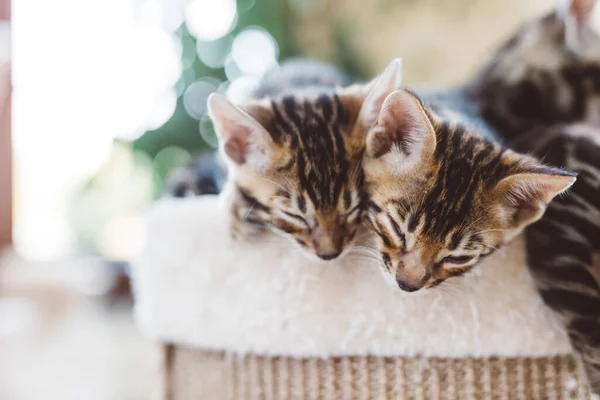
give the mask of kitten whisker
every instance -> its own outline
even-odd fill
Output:
[[[243,218],[246,219],[248,218],[254,207],[258,202],[254,202],[245,214]]]
[[[290,195],[292,195],[292,192],[288,189],[286,188],[282,185],[270,180],[263,177],[259,177],[260,179],[270,183],[280,188],[286,192]]]

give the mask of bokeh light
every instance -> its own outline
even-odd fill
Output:
[[[227,79],[231,80],[232,81],[242,76],[243,76],[243,72],[236,63],[232,56],[232,54],[229,54],[225,60],[224,69]]]
[[[170,119],[175,111],[177,104],[177,92],[174,88],[169,90],[165,91],[164,95],[159,98],[155,103],[155,110],[150,115],[145,124],[147,130],[152,130],[157,129]]]
[[[192,66],[197,56],[196,51],[196,47],[194,41],[189,37],[181,37],[181,50],[182,68],[186,69]]]
[[[224,66],[226,58],[230,53],[233,41],[233,37],[230,35],[226,35],[219,39],[212,41],[197,41],[196,48],[199,59],[206,65],[212,68],[220,68]]]
[[[260,74],[277,64],[277,60],[279,55],[279,48],[276,41],[268,32],[261,28],[254,27],[246,29],[238,34],[233,42],[232,51],[232,57],[239,69],[246,74]]]
[[[141,13],[140,11],[141,20],[153,25],[158,26],[169,32],[175,32],[182,24],[184,19],[183,12],[183,6],[187,0],[144,0],[141,4]]]
[[[196,71],[192,68],[186,68],[182,73],[180,77],[175,86],[175,90],[177,94],[177,97],[181,96],[184,92],[188,85],[196,80]]]
[[[200,120],[207,112],[207,100],[209,95],[217,90],[221,82],[216,79],[210,77],[206,77],[200,79],[188,86],[183,95],[183,103],[186,110],[191,117]]]
[[[246,100],[251,92],[256,89],[259,82],[259,77],[245,76],[236,79],[232,81],[227,88],[226,93],[227,97],[234,103],[241,103]]]
[[[183,166],[189,162],[192,156],[189,151],[177,146],[168,146],[160,151],[153,159],[153,169],[158,176],[165,179],[168,176],[172,169]]]
[[[199,127],[200,133],[203,139],[209,146],[213,148],[217,148],[218,144],[218,138],[215,131],[212,121],[209,116],[205,116],[200,119]]]
[[[235,24],[236,18],[236,4],[235,0],[191,0],[187,5],[185,11],[185,18],[186,24],[191,34],[195,36],[198,40],[210,41],[215,40],[229,33]]]

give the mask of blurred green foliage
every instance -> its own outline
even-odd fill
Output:
[[[257,0],[254,5],[251,0],[238,0],[238,21],[232,32],[233,36],[249,26],[260,26],[272,35],[279,45],[280,59],[284,59],[296,54],[292,29],[291,15],[287,1],[275,0]],[[153,158],[163,149],[170,146],[177,146],[192,152],[200,151],[208,148],[207,144],[200,135],[199,128],[199,121],[189,116],[183,105],[182,97],[179,97],[174,114],[164,125],[154,131],[149,131],[133,142],[133,149],[141,151]],[[196,56],[190,68],[196,78],[207,77],[212,77],[222,81],[227,80],[223,68],[211,68],[205,64]],[[183,42],[192,41],[195,50],[196,40],[189,32],[183,24],[178,33]]]

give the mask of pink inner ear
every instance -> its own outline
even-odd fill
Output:
[[[224,146],[224,150],[226,153],[236,164],[241,165],[246,162],[246,156],[248,148],[248,144],[247,141],[239,137],[232,137],[225,141]]]
[[[394,144],[397,144],[399,148],[405,156],[409,156],[410,154],[408,143],[406,143],[409,138],[409,129],[402,126],[392,127],[387,128],[384,126],[379,126],[374,129],[369,145],[370,147],[372,156],[378,158],[390,152]],[[405,125],[401,122],[397,122],[401,125]]]
[[[521,197],[514,196],[511,202],[515,210],[512,217],[513,223],[518,224],[525,221],[529,221],[534,218],[540,213],[542,209],[540,196],[536,196],[536,195],[532,193],[531,196]]]
[[[515,210],[513,217],[515,223],[531,223],[542,214],[547,205],[556,196],[570,187],[575,181],[575,177],[564,173],[560,174],[532,173],[524,173],[511,176],[501,182],[503,188],[505,204]]]
[[[376,158],[380,157],[390,152],[395,143],[406,158],[416,152],[428,153],[435,148],[435,134],[426,114],[417,99],[408,92],[400,90],[390,94],[386,99],[379,115],[377,125],[369,134],[367,138],[367,148],[368,154]]]
[[[586,21],[594,7],[596,3],[596,0],[572,0],[570,8],[571,12],[577,20],[578,24],[582,24]]]

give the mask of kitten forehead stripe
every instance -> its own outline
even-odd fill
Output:
[[[339,118],[347,113],[337,97],[333,97],[329,95],[320,95],[315,100],[299,99],[293,96],[286,96],[281,101],[281,109],[276,102],[272,103],[277,127],[282,140],[288,139],[291,145],[296,147],[294,153],[296,170],[301,189],[306,191],[309,198],[316,208],[331,209],[336,206],[344,188],[349,184],[349,162],[345,142],[341,129]]]

